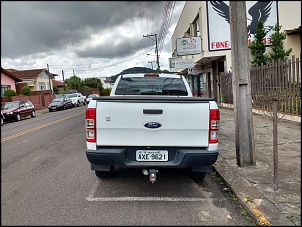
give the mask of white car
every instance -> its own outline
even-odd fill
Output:
[[[72,94],[67,94],[66,97],[71,100],[74,107],[82,105],[86,105],[86,96],[84,96],[80,93],[70,93]]]
[[[86,100],[87,104],[88,103],[94,98],[92,97],[101,97],[97,94],[92,94],[88,96]]]

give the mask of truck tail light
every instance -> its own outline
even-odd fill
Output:
[[[210,110],[210,117],[209,134],[209,144],[218,143],[218,139],[220,123],[220,114],[219,109],[214,109]]]
[[[156,73],[149,73],[144,75],[146,77],[158,77],[160,76]]]
[[[89,142],[96,142],[96,108],[86,108],[86,115],[85,119],[86,123],[86,141]]]

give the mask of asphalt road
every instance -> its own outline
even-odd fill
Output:
[[[148,177],[143,175],[140,169],[126,169],[116,168],[115,177],[107,179],[97,179],[90,167],[85,155],[85,130],[84,126],[85,114],[85,105],[64,111],[41,114],[34,118],[27,118],[17,122],[5,123],[1,128],[1,225],[111,225],[210,225],[217,226],[221,225],[240,226],[254,225],[235,198],[225,190],[225,186],[219,178],[214,173],[207,175],[203,181],[195,181],[189,178],[184,170],[171,169],[167,170],[160,170],[157,175],[157,181],[153,184],[149,182]]]

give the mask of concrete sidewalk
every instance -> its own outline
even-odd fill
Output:
[[[253,113],[256,165],[240,167],[237,164],[235,142],[235,130],[234,109],[220,106],[220,115],[219,156],[214,168],[217,172],[224,180],[229,189],[233,192],[241,203],[255,220],[261,225],[286,226],[301,226],[301,122],[297,122],[283,119],[278,120],[278,190],[274,191],[273,133],[273,122],[271,117],[265,115]]]

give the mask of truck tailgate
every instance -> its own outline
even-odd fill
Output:
[[[98,100],[96,108],[96,136],[97,146],[169,146],[176,147],[208,147],[209,119],[209,101],[204,101],[188,102],[187,100],[174,102],[174,101],[150,101],[145,102],[141,101],[122,101]],[[157,126],[147,128],[149,123]]]

